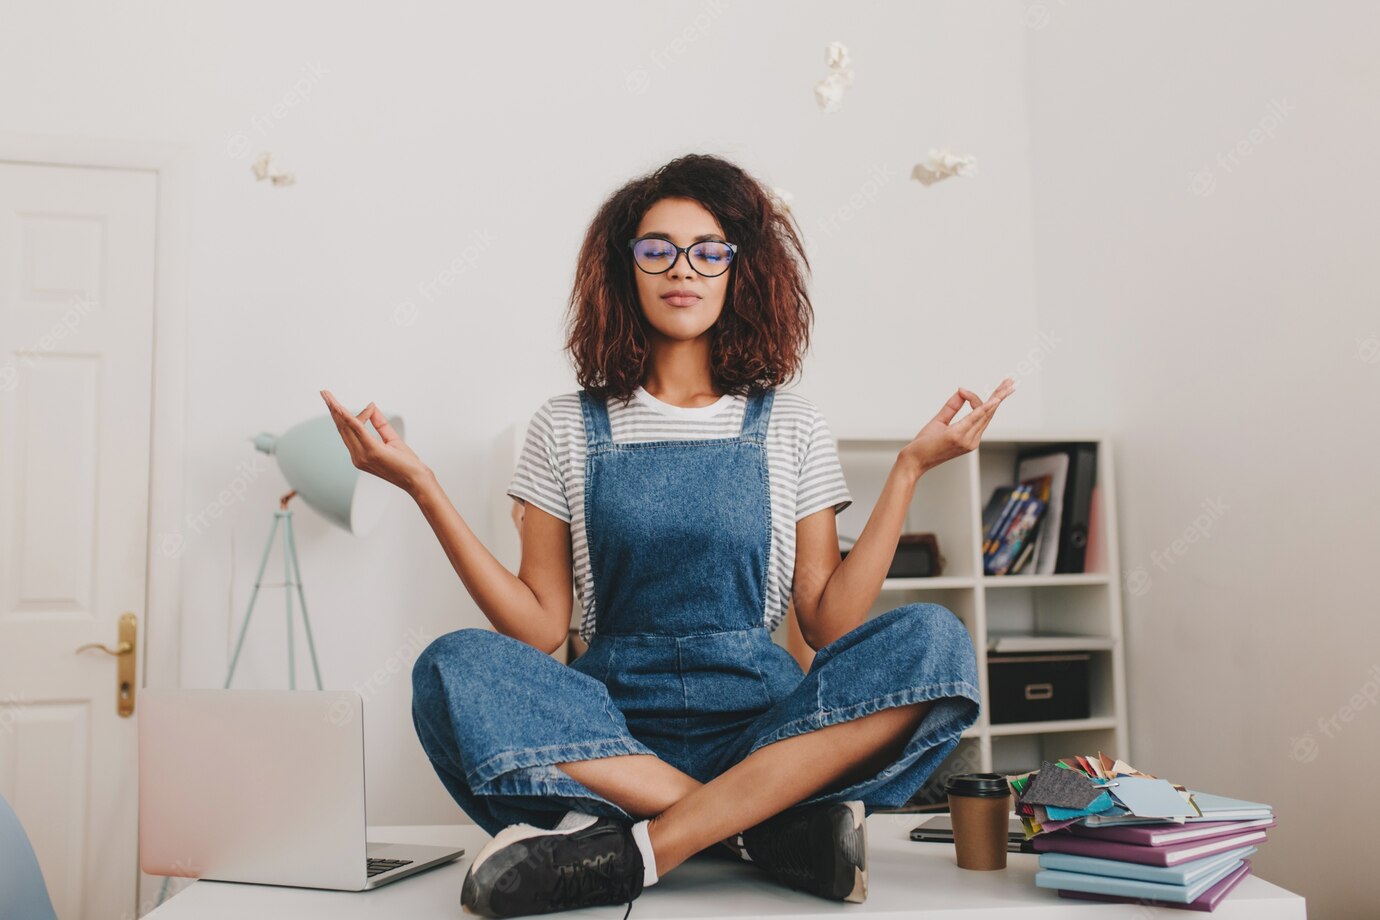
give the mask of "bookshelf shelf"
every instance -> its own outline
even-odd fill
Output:
[[[986,703],[977,723],[963,733],[960,745],[932,777],[932,782],[951,771],[1019,773],[1039,767],[1041,760],[1099,750],[1129,760],[1119,558],[1112,445],[1106,437],[1086,432],[1009,432],[996,435],[989,429],[978,449],[928,472],[918,484],[903,531],[935,533],[945,562],[942,574],[932,578],[888,578],[869,617],[917,599],[946,605],[965,623],[975,646],[982,697],[988,700],[988,639],[1001,637],[1001,652],[1088,651],[1091,719],[991,724]],[[1018,452],[1033,445],[1091,444],[1097,448],[1099,570],[1072,574],[983,575],[981,510],[995,487],[1014,482]],[[838,438],[839,455],[855,502],[838,517],[839,534],[857,539],[874,507],[898,451],[914,434],[872,431]]]
[[[1070,574],[982,576],[982,581],[985,586],[993,588],[1058,586],[1073,585],[1104,585],[1110,583],[1110,576],[1105,573],[1079,573]]]
[[[1003,723],[988,726],[988,734],[992,736],[1042,734],[1076,731],[1086,731],[1116,728],[1116,719],[1112,717],[1018,723]]]
[[[933,577],[909,578],[888,578],[883,581],[882,591],[919,591],[952,588],[970,588],[975,586],[977,581],[976,577],[958,576],[937,576]]]
[[[1115,645],[1117,640],[1108,636],[1084,636],[1069,634],[1033,634],[1027,635],[1001,634],[1000,646],[992,647],[992,641],[996,634],[989,630],[989,652],[1029,652],[1090,650],[1111,650]]]

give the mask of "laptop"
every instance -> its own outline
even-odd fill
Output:
[[[148,874],[299,887],[357,891],[372,889],[457,858],[464,848],[366,842],[363,700],[357,691],[177,689],[144,688],[140,690],[138,711],[139,775],[139,844],[141,869]]]
[[[936,813],[924,823],[911,829],[909,836],[912,841],[954,843],[951,812]],[[1008,833],[1007,848],[1008,852],[1035,852],[1033,845],[1025,839],[1023,827],[1019,817],[1012,815],[1008,817]]]

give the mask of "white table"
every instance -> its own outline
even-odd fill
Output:
[[[633,902],[629,920],[660,918],[713,918],[717,920],[789,920],[827,916],[993,920],[1076,917],[1088,920],[1152,920],[1187,920],[1198,915],[1221,920],[1305,920],[1305,899],[1253,875],[1244,878],[1212,914],[1062,898],[1052,890],[1036,887],[1037,854],[1010,853],[1006,870],[976,871],[957,868],[952,844],[911,842],[907,831],[933,815],[877,813],[868,817],[868,899],[860,905],[832,902],[787,889],[746,863],[698,858],[682,864]],[[469,863],[489,837],[475,825],[436,825],[369,828],[371,842],[463,845],[467,852],[457,860],[367,892],[339,892],[196,880],[146,916],[162,920],[244,920],[290,920],[419,919],[462,917],[458,896]],[[546,915],[568,917],[622,918],[627,904]]]

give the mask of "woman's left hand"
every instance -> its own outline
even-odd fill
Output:
[[[977,447],[983,433],[1001,402],[1014,391],[1014,380],[1009,377],[1004,379],[986,402],[981,402],[975,392],[960,388],[949,399],[934,418],[920,430],[914,440],[901,450],[898,461],[909,465],[919,475],[955,457],[968,453]],[[967,401],[974,409],[957,423],[949,424]]]

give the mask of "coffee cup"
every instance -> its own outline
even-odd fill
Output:
[[[1007,850],[1011,795],[1009,786],[1004,776],[993,773],[971,773],[951,776],[946,783],[958,867],[968,869],[981,870],[1004,869],[1007,864]]]

